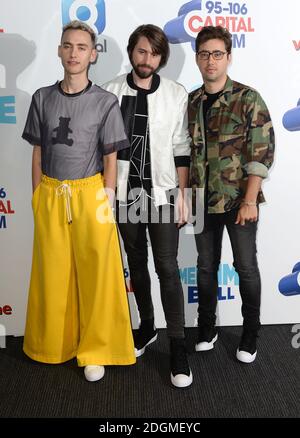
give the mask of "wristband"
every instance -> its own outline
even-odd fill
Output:
[[[255,202],[247,201],[243,200],[242,203],[243,204],[249,206],[257,206],[257,203]]]

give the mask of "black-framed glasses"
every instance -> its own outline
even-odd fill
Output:
[[[219,50],[215,50],[211,52],[210,51],[202,50],[200,51],[198,51],[197,54],[200,60],[209,60],[210,56],[212,56],[214,60],[222,60],[224,56],[227,52],[224,52]]]

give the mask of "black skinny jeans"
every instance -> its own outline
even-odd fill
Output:
[[[184,338],[184,301],[177,260],[179,231],[174,221],[174,207],[169,205],[165,205],[158,208],[160,213],[170,209],[170,221],[167,223],[162,223],[160,214],[160,223],[151,223],[150,219],[146,224],[141,222],[135,223],[121,223],[118,220],[118,225],[124,244],[124,246],[127,256],[131,279],[136,301],[141,320],[153,318],[154,314],[153,305],[151,295],[151,282],[148,267],[148,253],[146,232],[147,226],[149,232],[154,260],[155,269],[159,279],[161,299],[167,325],[167,332],[169,337]],[[127,208],[123,206],[118,206],[117,217],[120,209]]]
[[[218,281],[217,275],[221,257],[222,240],[224,227],[226,226],[231,243],[233,254],[234,263],[233,264],[239,276],[239,286],[242,302],[243,327],[252,330],[258,330],[260,326],[260,315],[261,283],[256,254],[256,244],[257,222],[251,222],[247,221],[244,226],[235,223],[238,210],[235,209],[225,213],[219,214],[206,214],[203,232],[195,235],[198,257],[197,265],[198,269],[197,279],[198,289],[198,326],[214,326],[216,318],[215,314],[217,303]]]

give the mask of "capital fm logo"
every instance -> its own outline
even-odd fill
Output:
[[[299,295],[300,295],[300,262],[297,262],[294,267],[291,273],[282,278],[279,282],[278,288],[281,293],[286,296]]]
[[[284,127],[289,131],[300,131],[300,99],[299,99],[296,107],[289,110],[284,114],[282,121]]]
[[[288,297],[291,296],[300,295],[300,262],[297,262],[293,268],[292,272],[281,279],[278,286],[279,290],[283,295]],[[291,344],[293,348],[298,349],[300,348],[300,324],[294,324],[291,331],[296,334],[292,338]]]
[[[299,51],[300,49],[300,40],[293,40],[293,44],[296,51]]]
[[[92,28],[97,35],[101,34],[104,31],[106,23],[105,4],[105,0],[62,0],[62,20],[63,26],[73,20],[79,20],[84,22]]]
[[[246,48],[246,34],[255,31],[252,25],[252,17],[248,16],[248,8],[246,2],[240,3],[236,2],[234,3],[226,1],[212,1],[192,0],[182,5],[178,12],[178,16],[165,24],[164,30],[171,44],[178,44],[190,42],[195,52],[195,39],[200,30],[204,27],[212,25],[215,26],[219,25],[228,29],[232,34],[232,38],[233,48]]]
[[[0,230],[2,229],[6,229],[7,227],[7,217],[11,215],[15,214],[15,210],[13,209],[12,202],[7,196],[5,189],[0,187]]]

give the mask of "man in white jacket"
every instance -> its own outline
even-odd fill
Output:
[[[167,324],[167,332],[170,339],[170,355],[171,383],[177,387],[186,387],[192,383],[192,374],[188,362],[185,344],[184,325],[184,301],[177,260],[179,229],[185,222],[185,211],[182,192],[187,187],[190,159],[190,140],[187,123],[187,107],[188,95],[183,86],[160,76],[155,72],[166,64],[169,54],[168,39],[159,27],[150,24],[140,26],[130,36],[127,49],[132,68],[131,73],[119,76],[102,87],[118,97],[131,149],[120,151],[118,158],[117,198],[118,202],[117,216],[119,228],[127,255],[131,279],[141,321],[135,341],[135,351],[137,358],[144,353],[146,347],[157,339],[157,332],[154,323],[154,314],[151,293],[151,285],[148,267],[147,241],[146,232],[148,227],[156,271],[160,282],[161,298]],[[170,199],[177,187],[178,189],[175,203]]]

